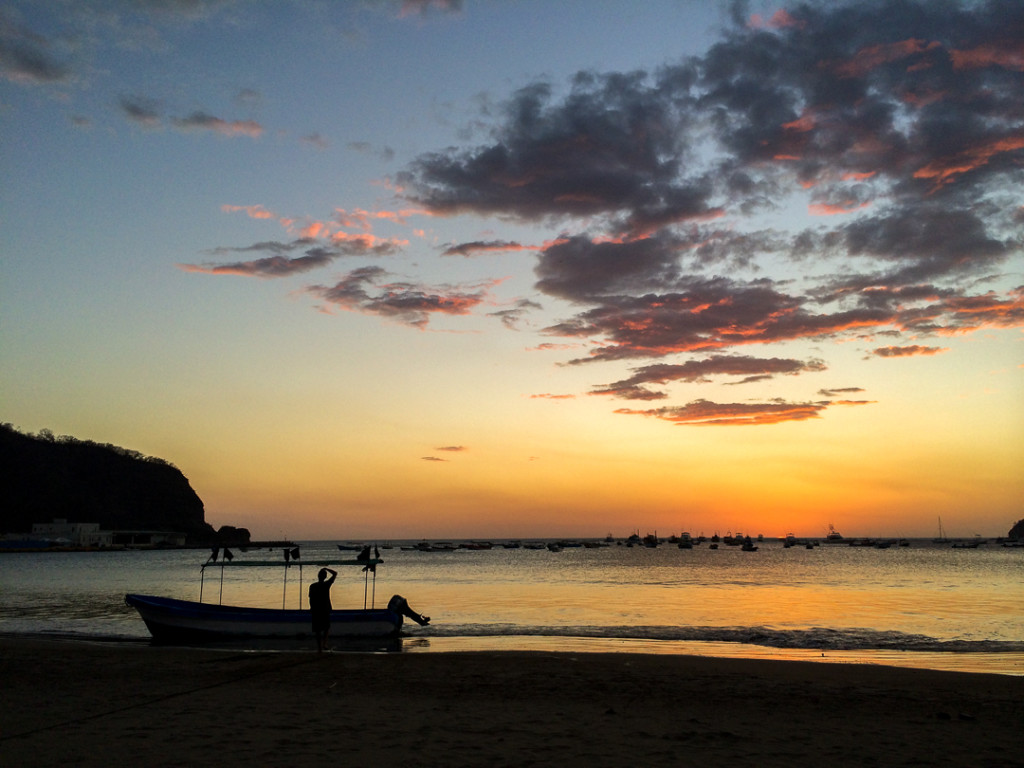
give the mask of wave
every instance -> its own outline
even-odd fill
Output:
[[[505,624],[464,624],[444,626],[431,625],[423,635],[434,637],[556,637],[734,643],[778,648],[831,650],[838,651],[873,650],[960,653],[1024,653],[1024,642],[985,639],[979,640],[954,639],[945,640],[922,635],[858,628],[842,628],[774,629],[756,626],[746,627],[628,626],[529,626]]]

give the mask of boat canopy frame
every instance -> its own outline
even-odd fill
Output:
[[[288,580],[288,570],[296,565],[299,569],[299,579],[301,584],[304,565],[319,568],[333,566],[362,566],[364,573],[364,609],[375,607],[376,566],[384,562],[382,558],[346,559],[318,559],[314,561],[299,561],[297,557],[281,560],[236,560],[228,556],[220,559],[208,561],[201,566],[201,581],[199,602],[203,603],[206,568],[221,568],[218,604],[223,606],[224,569],[232,567],[284,567],[282,609],[286,608]],[[299,609],[303,609],[303,593],[299,590]]]

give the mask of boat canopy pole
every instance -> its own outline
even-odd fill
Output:
[[[376,558],[365,560],[348,559],[340,560],[325,559],[321,560],[308,560],[293,564],[302,564],[314,566],[372,566],[383,563],[384,559]],[[222,567],[242,567],[275,566],[280,567],[290,565],[279,560],[268,561],[246,560],[234,560],[203,564],[202,568],[213,566]]]
[[[302,593],[301,589],[303,565],[308,564],[315,566],[336,566],[357,565],[364,567],[364,610],[367,604],[369,589],[369,573],[373,572],[373,586],[371,598],[371,607],[375,607],[375,595],[376,565],[385,562],[380,558],[368,559],[322,560],[298,563],[300,571],[299,607],[302,608]],[[233,560],[225,558],[218,561],[208,561],[201,566],[201,574],[200,603],[202,603],[206,568],[210,566],[220,566],[220,587],[219,604],[222,604],[223,592],[224,568],[232,566],[263,567],[274,566],[281,567],[281,561],[261,561]],[[284,586],[282,604],[282,608],[286,608],[288,575],[288,570],[291,564],[287,560],[284,564]]]

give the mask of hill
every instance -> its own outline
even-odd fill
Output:
[[[38,436],[21,434],[8,423],[0,426],[0,466],[4,470],[0,485],[5,502],[0,510],[0,532],[11,533],[29,532],[33,523],[50,522],[55,518],[66,518],[69,522],[98,523],[104,530],[146,530],[184,532],[190,544],[203,544],[214,540],[216,533],[206,521],[203,503],[181,471],[166,461],[122,448],[64,436],[55,437],[46,429]]]

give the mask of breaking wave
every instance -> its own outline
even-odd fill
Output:
[[[1024,653],[1024,642],[961,639],[943,640],[923,635],[855,628],[773,629],[762,627],[612,626],[528,626],[505,624],[463,624],[444,626],[432,626],[416,633],[432,637],[558,637],[701,642],[723,642],[789,649],[814,649],[839,651],[868,650],[962,653]]]

